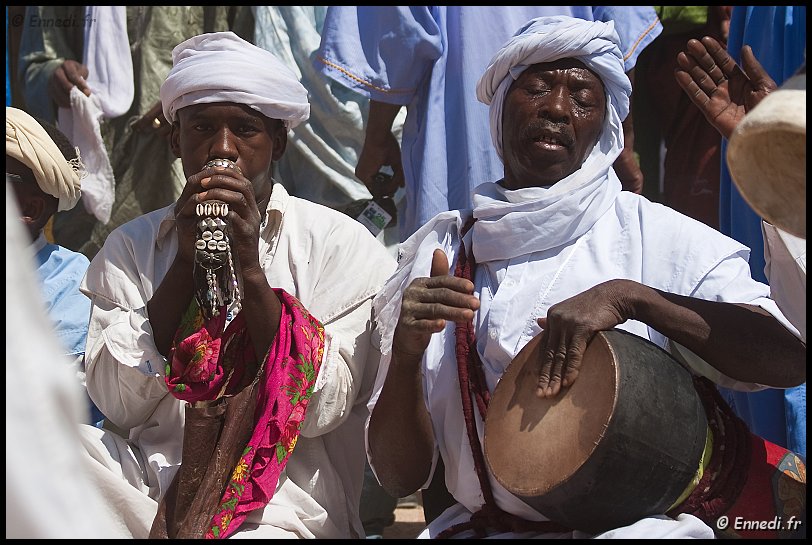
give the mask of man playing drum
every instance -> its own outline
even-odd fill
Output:
[[[489,106],[492,140],[505,166],[504,179],[475,188],[472,210],[442,212],[402,244],[398,269],[374,301],[383,356],[370,406],[367,434],[368,457],[378,479],[391,495],[404,496],[428,485],[440,455],[445,465],[444,482],[456,502],[428,526],[421,537],[451,536],[526,537],[588,537],[549,521],[499,484],[483,463],[484,407],[510,362],[531,339],[541,334],[536,389],[541,402],[557,396],[577,379],[585,348],[597,332],[617,327],[668,349],[679,346],[700,373],[718,384],[743,389],[788,388],[805,382],[805,345],[769,296],[769,287],[751,279],[748,264],[749,249],[701,223],[624,190],[611,166],[623,147],[622,119],[628,114],[630,89],[613,24],[560,17],[532,19],[496,54],[476,87],[478,99]],[[714,529],[692,514],[646,516],[634,524],[604,532],[603,537],[714,537]],[[469,377],[458,364],[469,347],[480,368]],[[460,380],[472,383],[473,404],[460,403]]]

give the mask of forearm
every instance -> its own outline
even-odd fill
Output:
[[[369,108],[369,113],[366,131],[366,139],[374,141],[378,141],[388,136],[391,132],[394,121],[402,106],[396,104],[392,104],[371,100]]]
[[[668,293],[630,281],[619,281],[621,290],[631,295],[633,318],[647,324],[667,337],[689,349],[727,376],[737,380],[782,388],[793,387],[805,382],[805,368],[806,346],[767,312],[757,306],[710,301]]]
[[[244,314],[248,331],[250,335],[258,362],[265,357],[279,328],[281,312],[281,303],[269,284],[261,268],[243,271],[243,288],[241,313]]]
[[[419,489],[427,480],[430,472],[434,446],[434,441],[431,421],[423,399],[422,376],[420,372],[420,359],[413,357],[400,357],[394,352],[383,388],[371,415],[368,434],[370,453],[377,476],[388,493],[396,497],[403,497]]]
[[[193,265],[185,262],[177,257],[147,305],[147,312],[153,332],[155,345],[162,355],[168,358],[174,337],[183,315],[188,308],[194,294]]]

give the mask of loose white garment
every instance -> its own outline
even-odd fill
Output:
[[[100,130],[102,121],[123,115],[130,109],[134,96],[134,75],[127,28],[126,6],[87,6],[84,28],[84,40],[83,63],[88,69],[87,83],[92,95],[88,98],[75,85],[70,91],[71,107],[58,109],[58,126],[73,144],[80,149],[88,174],[83,183],[84,202],[85,209],[103,223],[109,222],[115,195],[115,183],[114,174]]]
[[[772,225],[766,221],[762,221],[762,233],[764,238],[765,274],[770,286],[771,296],[788,319],[800,332],[802,340],[806,343],[806,240],[792,235]]]
[[[188,105],[220,102],[230,102],[248,105],[271,119],[282,119],[289,130],[308,119],[310,110],[307,91],[291,69],[271,53],[246,41],[230,31],[204,34],[189,39],[176,46],[172,51],[173,66],[160,90],[164,116],[171,122],[175,120],[178,110]]]
[[[102,497],[92,484],[82,457],[78,427],[86,409],[79,384],[69,370],[69,363],[53,332],[51,321],[47,316],[36,278],[35,262],[29,238],[19,219],[21,214],[13,191],[6,182],[6,364],[5,371],[6,393],[6,503],[6,538],[39,539],[77,538],[84,539],[115,537],[119,535],[112,521],[106,517]]]
[[[283,213],[280,234],[273,239],[272,222],[262,227],[259,243],[260,260],[270,284],[295,296],[325,327],[325,357],[298,441],[268,507],[249,516],[244,529],[250,531],[252,521],[260,527],[248,533],[253,537],[277,537],[281,534],[313,538],[344,538],[364,536],[358,512],[364,464],[363,426],[367,415],[366,406],[376,371],[376,360],[367,361],[370,331],[371,299],[396,266],[386,249],[361,225],[342,213],[288,195],[282,186],[275,183],[268,209]],[[135,486],[156,501],[162,497],[174,477],[181,460],[185,404],[169,393],[163,377],[165,361],[155,346],[146,307],[178,252],[174,224],[174,204],[129,222],[113,232],[90,266],[82,288],[93,303],[86,358],[88,392],[103,412],[116,426],[129,430],[129,450],[118,446],[110,451],[118,456],[126,494]],[[148,532],[152,519],[141,521]],[[107,490],[112,502],[120,496]]]
[[[535,532],[526,532],[520,533],[508,532],[489,535],[487,539],[550,539],[561,538],[586,539],[592,537],[600,539],[622,538],[627,539],[648,539],[655,535],[661,539],[682,539],[686,538],[701,539],[715,539],[713,531],[699,519],[691,515],[683,514],[678,516],[676,520],[665,516],[656,516],[648,517],[628,526],[608,531],[598,535],[594,536],[578,531],[570,533],[555,533],[539,534]],[[417,538],[422,539],[434,538],[445,529],[457,524],[468,522],[471,513],[459,504],[455,504],[447,509],[423,530]],[[472,531],[462,532],[454,537],[458,539],[468,539],[476,537]]]
[[[25,111],[6,106],[6,154],[18,160],[31,169],[38,185],[42,191],[57,198],[59,211],[72,209],[81,197],[81,179],[82,165],[78,159],[69,163],[51,137],[39,123]]]

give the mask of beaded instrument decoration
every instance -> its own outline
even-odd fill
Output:
[[[238,276],[238,264],[231,250],[231,234],[227,218],[229,210],[228,203],[213,200],[197,204],[196,214],[198,218],[196,234],[194,269],[195,297],[206,320],[218,316],[223,309],[236,302],[235,313],[239,312],[241,299]],[[204,168],[218,167],[235,169],[239,174],[240,168],[228,159],[214,159],[206,164]]]

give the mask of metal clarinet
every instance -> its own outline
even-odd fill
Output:
[[[232,234],[227,219],[229,208],[226,202],[212,200],[197,204],[196,213],[198,218],[196,232],[194,270],[195,298],[207,321],[219,315],[223,307],[228,308],[236,302],[235,314],[239,311],[241,298],[240,289],[239,266],[236,255],[232,253]],[[239,167],[228,159],[214,159],[206,164],[204,168],[219,167],[233,169],[240,173]]]

